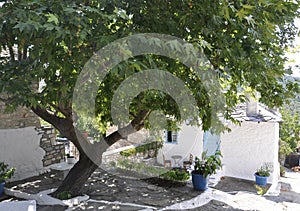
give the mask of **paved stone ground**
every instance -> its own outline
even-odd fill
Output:
[[[255,182],[253,181],[228,177],[225,177],[220,180],[220,181],[214,188],[218,190],[232,194],[234,194],[238,192],[239,191],[254,193],[256,193]],[[269,187],[270,187],[270,185],[266,186]]]
[[[97,170],[85,185],[84,192],[90,196],[90,200],[83,202],[77,206],[69,209],[68,210],[130,210],[147,210],[159,209],[187,200],[191,199],[203,192],[193,190],[191,182],[185,183],[176,183],[156,178],[140,179],[127,178],[132,175],[128,172],[119,171],[112,174],[97,168]],[[63,172],[53,170],[40,176],[33,177],[17,182],[7,184],[7,186],[16,190],[20,190],[25,192],[34,194],[47,189],[58,187],[63,178]],[[225,177],[213,188],[233,195],[240,191],[250,193],[256,195],[256,190],[254,186],[254,182],[235,178]],[[271,197],[265,196],[266,199],[277,202],[291,202],[300,203],[300,193],[293,192],[288,184],[282,183],[282,191],[279,197]],[[218,210],[225,211],[241,210],[232,207],[223,202],[212,200],[210,202],[200,207],[189,210],[203,210],[214,211]],[[63,206],[47,206],[37,205],[37,211],[62,211],[68,208]],[[22,200],[23,199],[9,198],[10,201]],[[292,179],[298,181],[298,177]]]
[[[86,194],[90,196],[90,200],[82,203],[72,209],[73,210],[95,210],[99,209],[104,210],[139,210],[144,209],[147,207],[154,207],[158,209],[186,200],[190,199],[200,194],[202,192],[193,190],[191,183],[175,183],[155,178],[141,179],[132,179],[113,175],[102,170],[98,169],[89,180],[85,186],[84,191]],[[7,186],[14,189],[34,194],[46,189],[55,188],[60,184],[63,178],[63,174],[60,171],[52,171],[45,174],[9,184]],[[203,206],[203,209],[198,208],[192,210],[237,210],[221,202],[211,201],[211,202]],[[37,205],[37,211],[57,211],[64,210],[68,207],[58,206],[45,206]],[[115,203],[117,202],[115,201],[123,203],[132,203],[127,205]],[[144,206],[145,207],[135,207],[133,204]],[[220,188],[227,185],[220,185]],[[112,202],[109,205],[108,202]]]

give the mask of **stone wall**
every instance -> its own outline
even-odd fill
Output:
[[[38,127],[40,126],[40,122],[38,117],[29,109],[22,107],[18,107],[16,111],[12,113],[5,112],[5,105],[1,100],[0,102],[0,129],[15,129],[20,128],[31,127],[33,126]]]
[[[59,163],[64,161],[65,151],[65,147],[64,143],[58,143],[56,140],[56,136],[55,129],[51,127],[41,127],[36,130],[38,130],[40,135],[41,135],[40,143],[40,147],[45,151],[45,156],[44,156],[42,161],[44,166],[48,166],[55,163]]]

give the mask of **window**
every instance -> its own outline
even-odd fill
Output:
[[[166,143],[177,143],[178,141],[178,132],[172,131],[166,131]]]

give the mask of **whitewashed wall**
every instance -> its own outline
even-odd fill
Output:
[[[37,135],[37,131],[32,127],[25,127],[27,128],[13,129],[0,129],[0,162],[2,161],[8,164],[12,167],[16,168],[15,175],[13,180],[18,180],[37,175],[44,171],[42,160],[45,153],[39,145],[41,136]]]
[[[274,171],[268,180],[269,183],[274,183],[277,181],[279,173],[278,156],[279,130],[279,123],[263,122],[259,123],[255,122],[243,122],[241,126],[230,124],[231,132],[221,135],[221,151],[223,155],[223,159],[222,160],[225,165],[224,172],[223,172],[225,176],[235,177],[250,180],[255,180],[254,174],[257,169],[265,162],[272,163],[274,167]]]
[[[203,149],[203,131],[199,129],[199,127],[194,126],[190,126],[183,124],[180,131],[178,133],[178,140],[177,144],[169,143],[164,143],[164,144],[163,148],[159,151],[158,156],[158,162],[162,163],[163,162],[162,153],[164,154],[166,159],[172,161],[172,165],[174,165],[174,160],[170,157],[174,155],[178,155],[182,156],[182,158],[179,163],[182,165],[183,161],[189,160],[189,156],[191,152],[194,156],[200,156]]]

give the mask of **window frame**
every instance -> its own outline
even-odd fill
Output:
[[[165,143],[170,144],[178,144],[178,138],[179,136],[178,131],[172,131],[166,130],[165,133]]]

